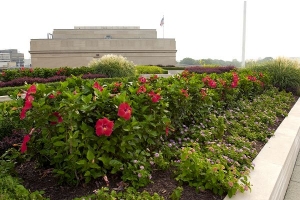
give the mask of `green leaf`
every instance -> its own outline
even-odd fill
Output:
[[[109,166],[110,159],[111,158],[106,155],[104,155],[98,158],[98,159],[103,162],[104,166],[107,166],[105,167]]]
[[[46,89],[45,84],[37,84],[37,90],[40,91],[44,91]]]
[[[100,166],[95,163],[90,163],[89,166],[90,168],[99,169],[100,169]]]
[[[54,142],[53,145],[56,146],[64,146],[65,144],[65,143],[61,141],[56,141],[58,142]]]
[[[80,161],[76,162],[76,164],[81,165],[83,165],[87,163],[86,160],[78,160]]]
[[[91,175],[90,171],[86,171],[84,175],[85,176],[90,176]]]
[[[112,160],[109,162],[109,166],[110,165],[114,167],[119,167],[123,164],[119,161],[117,160]]]
[[[58,131],[60,132],[58,133],[64,133],[65,132],[65,128],[63,127],[59,127]]]
[[[89,96],[82,96],[82,101],[87,104],[91,101],[92,97],[92,94],[87,95]]]
[[[90,161],[94,159],[95,157],[92,151],[88,150],[87,155],[87,159]]]

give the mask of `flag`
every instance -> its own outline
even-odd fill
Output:
[[[165,25],[164,24],[164,16],[161,20],[160,25],[161,26]]]

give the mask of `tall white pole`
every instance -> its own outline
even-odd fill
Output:
[[[242,67],[245,67],[245,51],[246,35],[246,1],[244,1],[244,8],[243,23],[243,34],[242,49]]]

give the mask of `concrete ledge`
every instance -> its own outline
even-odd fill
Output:
[[[159,77],[161,77],[166,78],[175,75],[173,74],[155,74]],[[150,78],[153,74],[140,74],[140,77]]]
[[[179,74],[183,72],[185,70],[168,70],[168,74],[173,74],[171,75],[178,74]]]
[[[12,99],[8,96],[0,96],[0,102],[11,101]],[[25,98],[25,94],[22,94],[21,97],[24,98]]]
[[[10,101],[12,99],[7,96],[0,96],[0,102]]]
[[[290,180],[300,147],[300,98],[298,100],[289,113],[274,133],[274,135],[263,148],[254,160],[255,168],[250,174],[250,180],[252,191],[248,191],[243,193],[238,193],[230,199],[227,195],[224,200],[283,200]]]

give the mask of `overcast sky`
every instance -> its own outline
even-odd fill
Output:
[[[30,58],[30,39],[39,39],[46,38],[48,33],[52,33],[53,29],[71,29],[75,26],[138,26],[142,29],[156,29],[159,38],[163,38],[163,29],[160,25],[161,17],[165,17],[164,38],[175,38],[177,51],[176,60],[180,60],[186,57],[190,57],[194,59],[203,59],[207,58],[229,60],[236,59],[241,60],[242,52],[243,9],[244,0],[152,0],[146,1],[138,0],[48,0],[0,0],[1,13],[0,34],[0,49],[14,48],[25,54],[25,58]],[[252,59],[283,56],[288,57],[300,57],[300,13],[298,0],[247,0],[247,22],[246,45],[246,59]]]

